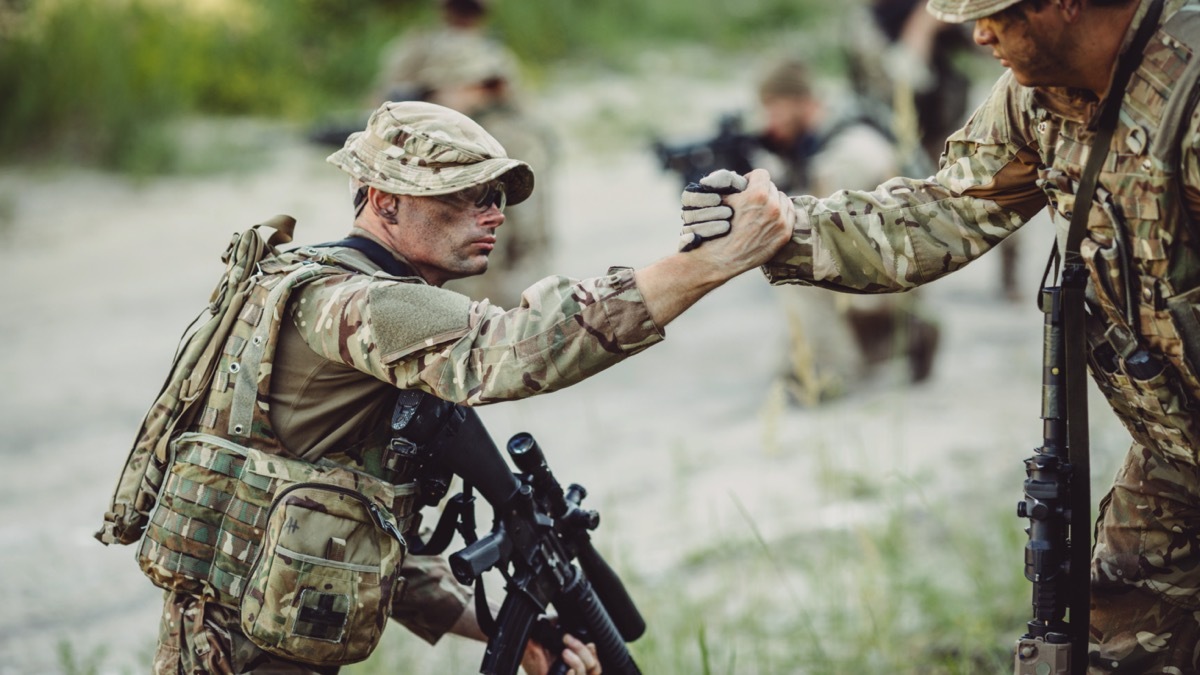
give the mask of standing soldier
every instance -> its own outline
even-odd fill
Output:
[[[930,179],[895,178],[870,191],[842,191],[827,197],[798,196],[792,241],[764,267],[772,283],[803,283],[852,292],[906,291],[959,269],[997,245],[1045,207],[1057,226],[1061,259],[1086,280],[1082,323],[1067,349],[1084,351],[1094,381],[1133,438],[1133,444],[1100,507],[1091,567],[1091,673],[1200,673],[1200,373],[1200,110],[1200,5],[1193,0],[929,0],[928,9],[941,21],[974,23],[974,38],[1008,69],[964,127],[950,136],[937,174]],[[708,214],[684,209],[685,233],[723,231]],[[685,207],[705,197],[684,193]]]
[[[814,91],[805,62],[787,57],[772,64],[760,82],[759,94],[765,121],[761,144],[770,155],[754,159],[754,165],[768,167],[778,188],[789,193],[822,193],[842,187],[870,188],[890,176],[911,168],[927,174],[932,170],[916,148],[905,154],[886,125],[887,120],[852,105],[835,106]],[[839,295],[816,289],[791,287],[779,289],[788,321],[787,365],[784,378],[793,399],[808,406],[850,391],[875,367],[888,362],[898,355],[906,358],[909,380],[920,383],[930,375],[939,338],[938,325],[922,316],[922,308],[915,292],[896,296]]]
[[[408,31],[396,37],[385,46],[376,78],[374,97],[376,101],[417,99],[411,93],[422,69],[429,63],[431,55],[438,45],[448,40],[478,40],[511,58],[515,58],[504,44],[489,34],[487,24],[491,0],[437,0],[442,24],[434,28]]]
[[[553,267],[554,245],[549,219],[554,194],[555,142],[552,131],[522,106],[515,91],[518,65],[511,54],[477,38],[446,39],[430,47],[426,61],[414,78],[421,99],[457,110],[480,124],[512,154],[521,157],[543,178],[538,191],[525,201],[506,211],[505,236],[499,239],[490,256],[487,274],[456,280],[447,286],[477,300],[487,299],[497,306],[514,307],[520,304],[522,291],[533,282],[551,273]]]

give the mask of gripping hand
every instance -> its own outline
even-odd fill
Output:
[[[740,192],[746,188],[748,183],[746,178],[729,170],[721,169],[705,176],[697,183],[689,183],[681,195],[683,225],[680,236],[679,251],[685,252],[698,247],[705,241],[727,235],[731,228],[733,209],[722,202],[722,196]]]

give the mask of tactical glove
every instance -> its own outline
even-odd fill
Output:
[[[680,234],[679,251],[685,252],[698,247],[706,240],[724,236],[730,232],[733,209],[722,203],[722,196],[739,192],[745,189],[748,183],[746,178],[729,170],[721,169],[705,176],[697,183],[689,183],[682,194],[682,217],[684,224]]]

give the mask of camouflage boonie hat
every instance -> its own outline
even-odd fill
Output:
[[[491,39],[471,34],[458,36],[450,35],[439,38],[426,52],[423,64],[416,75],[417,84],[429,90],[469,85],[482,84],[490,80],[516,81],[518,67],[509,51]]]
[[[926,7],[927,11],[940,21],[951,23],[962,23],[979,19],[994,14],[1017,4],[1023,0],[928,0]]]
[[[449,194],[498,179],[504,182],[508,204],[517,204],[528,198],[534,187],[534,174],[527,163],[508,157],[503,147],[478,124],[466,116],[443,106],[418,101],[384,102],[371,116],[364,131],[351,134],[342,149],[328,156],[327,161],[350,174],[365,184],[392,194],[431,196]]]

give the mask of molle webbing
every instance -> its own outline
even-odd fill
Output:
[[[262,529],[277,485],[275,480],[244,471],[247,458],[229,448],[216,447],[217,438],[206,444],[181,443],[158,506],[153,514],[139,552],[144,569],[151,578],[182,590],[215,597],[222,604],[235,606],[243,588],[244,580],[257,553]]]
[[[386,444],[365,450],[353,466],[324,459],[312,463],[296,459],[279,441],[269,420],[272,362],[289,299],[296,288],[318,277],[351,273],[332,256],[308,249],[263,260],[244,304],[220,350],[217,374],[204,397],[204,410],[195,426],[172,443],[173,459],[158,504],[137,556],[145,573],[161,587],[214,598],[223,605],[236,607],[263,536],[265,520],[274,498],[282,487],[299,482],[337,483],[362,493],[394,516],[402,532],[411,525],[416,508],[416,484],[395,485],[408,471],[408,466],[393,466],[385,460]]]
[[[340,485],[359,492],[393,514],[402,532],[411,525],[416,509],[416,484],[391,485],[372,476],[328,462],[313,464],[238,446],[228,440],[205,434],[190,433],[180,436],[175,444],[176,455],[160,500],[140,546],[138,557],[145,573],[160,586],[212,598],[227,606],[237,606],[248,574],[256,558],[271,505],[281,488],[298,483],[311,482]]]

